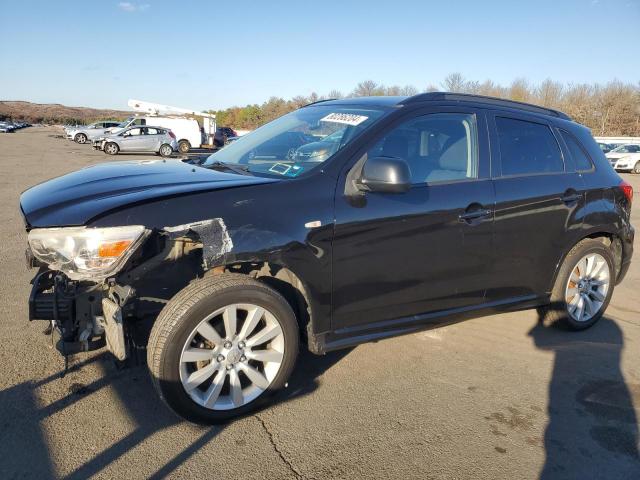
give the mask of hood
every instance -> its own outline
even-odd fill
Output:
[[[178,160],[142,160],[138,161],[114,162],[95,165],[51,180],[32,187],[23,193],[20,198],[20,205],[28,227],[47,227],[85,225],[92,219],[106,212],[135,203],[143,202],[176,195],[276,182],[281,180],[217,171],[191,165]]]

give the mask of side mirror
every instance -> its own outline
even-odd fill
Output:
[[[404,159],[396,157],[382,157],[371,157],[364,163],[361,178],[356,182],[360,190],[385,193],[403,193],[409,190],[411,186],[411,175],[409,165]]]

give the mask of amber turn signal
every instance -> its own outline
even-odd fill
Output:
[[[118,257],[123,254],[130,245],[131,245],[132,241],[130,240],[119,241],[106,243],[101,244],[98,248],[98,257]]]

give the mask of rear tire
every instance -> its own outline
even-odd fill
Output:
[[[85,134],[81,133],[79,134],[77,134],[74,139],[76,143],[81,144],[85,144],[87,141],[87,137]]]
[[[173,152],[173,150],[171,146],[167,144],[162,144],[159,150],[159,154],[163,157],[170,157]]]
[[[186,140],[181,140],[178,145],[178,149],[180,153],[184,154],[188,153],[191,148],[191,147],[190,143]]]
[[[118,154],[119,150],[119,148],[117,144],[112,142],[108,142],[110,143],[105,144],[104,149],[105,154],[114,155]]]
[[[299,336],[297,320],[287,301],[277,292],[265,284],[244,275],[224,274],[198,279],[180,292],[163,308],[152,329],[147,349],[147,360],[154,387],[167,406],[181,417],[197,423],[212,424],[224,422],[256,409],[284,387],[293,369],[298,352]],[[275,335],[264,335],[271,329],[275,330]]]
[[[635,165],[632,171],[632,173],[636,174],[640,174],[640,161],[638,161]]]
[[[559,323],[573,330],[581,330],[591,327],[603,316],[613,293],[615,282],[615,274],[614,260],[610,250],[607,246],[597,239],[584,239],[573,247],[564,260],[559,271],[552,291],[550,304],[538,309],[542,321],[549,324]]]

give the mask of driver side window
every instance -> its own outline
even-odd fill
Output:
[[[409,166],[413,185],[447,182],[478,178],[477,132],[475,115],[459,113],[437,113],[417,117],[396,127],[388,133],[368,151],[368,158],[379,156],[399,157],[407,161]]]

